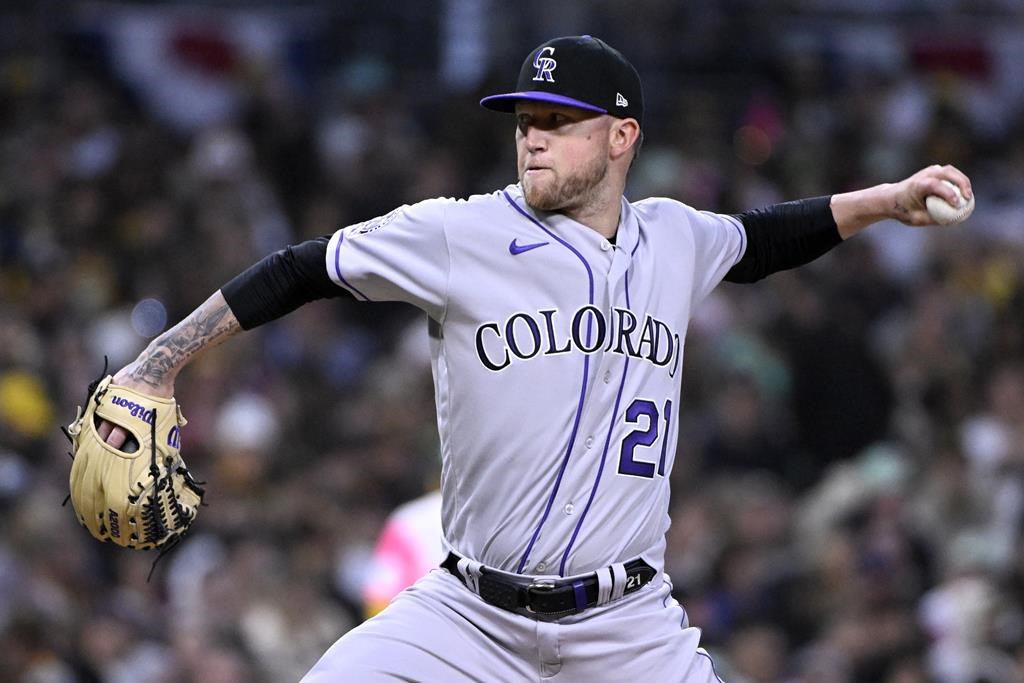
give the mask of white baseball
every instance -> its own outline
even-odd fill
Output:
[[[941,181],[951,187],[957,194],[958,202],[956,206],[952,205],[943,198],[936,195],[930,195],[926,197],[925,202],[928,213],[934,222],[940,225],[947,225],[962,222],[971,214],[975,206],[975,201],[973,195],[969,200],[965,200],[957,185],[947,180]]]

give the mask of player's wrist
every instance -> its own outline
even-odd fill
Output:
[[[892,218],[898,219],[898,186],[890,183],[884,183],[865,189],[843,193],[833,194],[831,201],[831,208],[840,234],[845,240],[876,222]]]
[[[148,349],[140,355],[138,359],[115,374],[113,382],[119,385],[128,387],[152,396],[166,398],[173,396],[174,382],[180,368],[171,369],[161,368],[152,362],[153,357]]]

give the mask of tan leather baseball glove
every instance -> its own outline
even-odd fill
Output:
[[[204,493],[187,468],[180,454],[181,429],[186,422],[175,400],[149,396],[112,382],[112,377],[108,375],[89,387],[89,396],[84,411],[80,406],[76,419],[67,429],[72,445],[73,462],[70,474],[70,498],[79,520],[95,538],[129,548],[142,550],[173,545],[194,521]],[[98,425],[104,420],[119,426],[130,435],[122,449],[115,449],[98,434]]]

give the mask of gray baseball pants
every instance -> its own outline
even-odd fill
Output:
[[[398,681],[429,683],[482,682],[566,682],[640,681],[656,683],[721,683],[706,652],[698,647],[700,630],[689,626],[685,611],[672,596],[669,581],[657,577],[645,587],[618,600],[557,621],[539,621],[489,605],[446,571],[438,568],[398,595],[385,610],[338,639],[303,679],[301,683],[318,683]]]

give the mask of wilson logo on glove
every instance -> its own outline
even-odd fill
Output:
[[[123,398],[119,396],[113,396],[110,402],[114,405],[122,407],[128,410],[132,416],[150,424],[154,424],[154,411],[146,409],[146,407],[135,402]]]
[[[167,441],[168,446],[175,449],[180,449],[180,429],[178,426],[174,426],[168,434]]]

